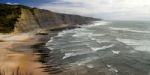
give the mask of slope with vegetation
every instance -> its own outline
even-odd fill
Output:
[[[15,6],[3,4],[0,4],[0,32],[4,32],[5,33],[12,31],[13,31],[14,24],[16,23],[17,19],[18,18],[19,18],[20,13],[21,15],[20,8],[19,6]]]
[[[85,24],[91,22],[89,21],[99,20],[101,19],[97,19],[89,17],[85,17],[77,15],[73,15],[67,14],[57,13],[50,11],[41,9],[33,8],[21,5],[12,5],[4,4],[0,4],[0,33],[18,32],[25,32],[41,28],[52,29],[52,28],[56,28],[78,24]],[[63,25],[65,26],[62,26]]]

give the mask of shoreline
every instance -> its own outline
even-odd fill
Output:
[[[69,27],[67,28],[62,28],[50,31],[51,30],[45,31],[46,30],[39,32],[35,31],[26,33],[14,34],[0,34],[0,38],[1,52],[0,54],[4,54],[5,55],[0,55],[0,74],[5,75],[13,75],[13,73],[17,74],[18,75],[37,75],[48,75],[55,74],[63,71],[59,70],[53,69],[54,66],[46,63],[47,61],[48,63],[47,57],[49,57],[49,55],[48,55],[50,51],[45,45],[50,39],[50,37],[54,37],[55,36],[60,32],[66,29],[73,29],[76,27]]]

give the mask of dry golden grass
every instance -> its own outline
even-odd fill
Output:
[[[10,53],[3,55],[5,54],[0,55],[0,75],[48,75],[48,73],[44,72],[44,69],[40,67],[44,67],[44,65],[37,61],[39,58],[39,57],[32,53],[31,52],[27,53],[22,53],[12,52],[12,53],[8,51]]]

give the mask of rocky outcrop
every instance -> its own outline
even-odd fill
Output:
[[[85,17],[77,15],[71,15],[67,14],[57,13],[50,11],[41,9],[33,8],[28,7],[19,5],[13,5],[10,7],[17,6],[20,11],[20,14],[18,19],[17,17],[16,23],[13,25],[10,26],[14,26],[13,29],[13,30],[15,33],[26,32],[38,29],[49,29],[66,27],[73,26],[77,24],[85,24],[95,20],[99,20],[101,19],[97,19],[89,17]]]

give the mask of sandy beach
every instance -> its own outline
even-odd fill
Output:
[[[24,34],[0,34],[0,41],[1,39],[0,46],[0,75],[48,75],[48,72],[46,72],[43,70],[45,69],[40,67],[45,67],[45,65],[38,61],[40,58],[41,57],[34,52],[34,48],[31,47],[31,46],[41,42],[40,39],[44,37],[44,35],[37,35],[30,33],[31,34],[27,33],[22,33]]]

